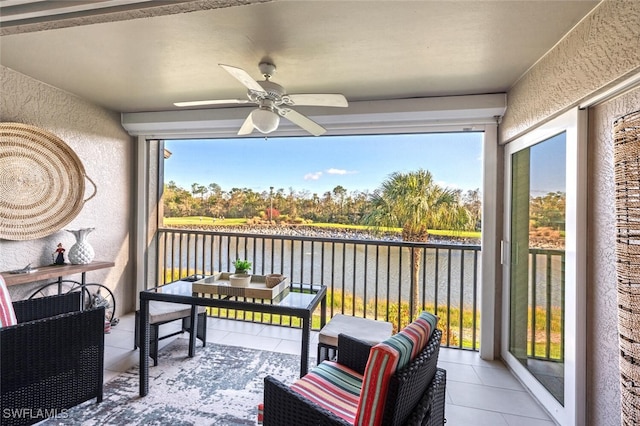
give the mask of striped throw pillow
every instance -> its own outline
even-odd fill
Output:
[[[5,282],[2,276],[0,274],[0,327],[4,327],[13,325],[17,324],[17,320],[11,299]]]
[[[390,378],[398,370],[405,366],[424,348],[437,324],[438,318],[432,314],[423,312],[417,319],[395,335],[384,341],[372,347],[364,374],[361,394],[357,412],[355,424],[365,426],[381,426]]]

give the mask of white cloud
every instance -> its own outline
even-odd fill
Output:
[[[320,171],[316,172],[311,172],[304,175],[304,180],[318,180],[322,177],[325,172],[329,175],[341,175],[356,174],[356,171],[350,171],[342,169],[330,168],[324,172]]]
[[[313,173],[309,173],[305,174],[304,179],[305,180],[320,180],[318,179],[322,176],[323,172],[311,172]]]
[[[335,174],[339,175],[354,174],[358,172],[354,171],[348,171],[343,169],[339,169],[331,168],[326,171],[329,174]]]
[[[435,183],[442,188],[446,188],[452,190],[462,189],[458,184],[445,182],[446,181],[436,181]]]

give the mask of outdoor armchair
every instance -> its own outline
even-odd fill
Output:
[[[342,334],[339,335],[337,361],[324,361],[289,387],[269,375],[265,379],[263,410],[263,424],[267,426],[288,424],[305,425],[346,425],[363,424],[376,426],[381,425],[444,425],[446,371],[436,368],[442,332],[435,328],[437,317],[424,312],[419,318],[396,335],[374,346]]]
[[[104,335],[105,313],[103,307],[80,312],[80,292],[68,294],[14,302],[13,306],[18,324],[0,328],[0,413],[2,425],[29,425],[53,416],[64,420],[66,409],[94,398],[100,403],[103,394]]]

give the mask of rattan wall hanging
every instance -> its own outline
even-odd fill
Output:
[[[640,111],[619,118],[614,123],[614,163],[616,208],[616,260],[618,307],[619,356],[621,391],[622,425],[640,425]]]
[[[96,186],[86,174],[82,163],[73,150],[58,137],[46,131],[33,126],[17,123],[0,123],[0,239],[15,240],[27,240],[39,238],[49,235],[61,229],[78,215],[85,203],[96,195]],[[85,178],[93,185],[93,193],[85,200]]]

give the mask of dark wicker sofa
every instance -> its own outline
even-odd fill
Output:
[[[408,364],[394,372],[388,382],[382,419],[371,419],[371,424],[392,425],[419,425],[440,426],[444,424],[446,374],[445,370],[437,368],[437,362],[442,332],[436,329],[432,333],[426,345]],[[299,392],[268,375],[265,380],[263,411],[263,424],[267,426],[291,424],[300,425],[348,425],[353,424],[337,414],[334,408],[327,409]],[[340,334],[338,344],[338,353],[337,364],[347,367],[361,375],[365,375],[371,347],[369,344]]]
[[[103,392],[104,334],[105,313],[103,307],[80,312],[80,292],[15,302],[13,306],[18,320],[17,325],[0,328],[0,416],[2,425],[29,425],[53,416],[64,419],[66,409],[94,398],[101,403]]]

